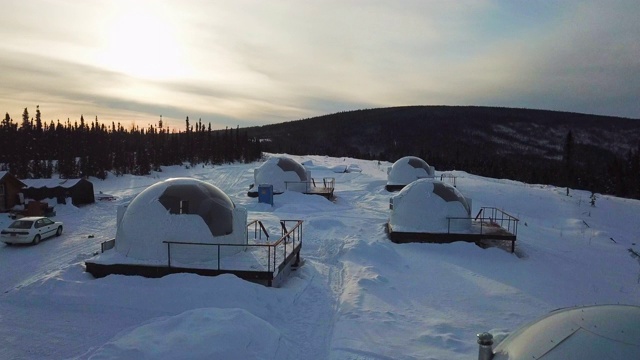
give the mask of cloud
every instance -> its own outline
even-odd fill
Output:
[[[62,118],[90,114],[109,121],[155,123],[159,116],[181,128],[187,115],[221,127],[279,122],[352,109],[416,104],[475,105],[526,107],[640,117],[639,45],[636,39],[640,26],[636,19],[640,5],[628,0],[608,3],[593,1],[541,2],[460,1],[452,2],[430,1],[340,1],[304,2],[290,0],[266,3],[251,1],[140,1],[133,3],[118,1],[100,1],[87,4],[70,1],[57,2],[8,0],[0,3],[0,11],[13,14],[0,28],[0,106],[18,116],[26,106],[41,105],[42,113]]]
[[[489,87],[483,96],[474,98],[478,103],[529,107],[640,118],[640,105],[636,100],[640,94],[640,79],[632,74],[640,74],[640,49],[632,34],[640,34],[640,24],[636,21],[637,5],[629,2],[618,2],[614,4],[595,2],[580,2],[536,33],[528,34],[521,39],[509,39],[495,44],[474,61],[476,69],[463,69],[463,73],[480,73],[490,75],[494,80],[485,79],[478,84],[493,84],[493,88]]]
[[[249,109],[259,107],[261,101],[257,98],[243,97],[243,94],[223,91],[214,87],[184,82],[160,82],[136,79],[129,76],[96,67],[22,53],[6,53],[0,60],[0,66],[7,71],[0,72],[0,83],[5,85],[0,88],[0,104],[15,120],[25,107],[30,108],[40,105],[43,116],[47,121],[52,120],[78,119],[82,113],[87,118],[98,116],[99,120],[107,122],[135,123],[144,127],[148,124],[157,122],[159,115],[163,115],[165,124],[172,123],[173,127],[181,128],[186,117],[197,118],[204,118],[205,123],[211,122],[214,128],[239,125],[248,126],[261,120],[260,114],[266,109],[271,108],[271,113],[279,113],[271,104],[262,104],[261,111],[250,112],[240,109],[234,113],[246,115],[246,117],[235,117],[232,112],[225,112],[225,108],[242,108],[243,104],[254,103]],[[216,104],[223,107],[222,111],[214,111]],[[69,112],[69,108],[78,109],[78,112]]]

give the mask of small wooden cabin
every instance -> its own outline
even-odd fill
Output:
[[[7,171],[0,171],[0,212],[5,212],[10,210],[16,205],[20,204],[19,194],[26,185],[21,181]]]

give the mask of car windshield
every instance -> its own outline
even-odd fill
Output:
[[[19,220],[15,221],[9,226],[9,228],[18,229],[29,229],[32,227],[33,221]]]

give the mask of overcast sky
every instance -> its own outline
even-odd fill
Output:
[[[82,113],[86,119],[146,126],[162,117],[167,125],[183,128],[185,116],[219,128],[274,123],[357,109],[409,105],[478,105],[535,108],[640,118],[640,0],[523,1],[347,1],[276,0],[272,1],[50,0],[0,0],[0,110],[19,122],[25,106],[33,116],[38,104],[45,120],[77,121]]]

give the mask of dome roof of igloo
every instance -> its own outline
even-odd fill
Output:
[[[431,179],[421,179],[413,182],[408,185],[392,198],[392,208],[390,218],[390,224],[394,231],[409,232],[419,232],[430,233],[447,232],[447,230],[464,230],[470,227],[470,220],[461,220],[469,218],[471,209],[467,199],[454,187],[448,184]],[[448,218],[459,218],[461,219],[449,222]]]
[[[387,185],[406,185],[418,179],[427,178],[431,178],[435,176],[434,169],[426,163],[423,159],[413,156],[406,156],[396,161],[389,170]]]
[[[274,188],[274,192],[279,193],[284,192],[286,188],[285,182],[304,182],[308,181],[307,170],[300,164],[294,160],[286,157],[272,157],[255,170],[255,186],[262,184],[271,184]]]
[[[640,359],[640,307],[629,305],[593,305],[595,306],[575,307],[556,310],[543,317],[525,325],[508,336],[494,348],[495,360],[524,359],[540,359],[544,360],[567,359],[580,359],[584,360],[599,359]]]
[[[214,185],[193,178],[173,178],[155,184],[149,187],[136,196],[127,207],[119,223],[116,235],[116,250],[129,257],[140,259],[161,259],[166,258],[166,245],[163,241],[179,241],[201,243],[216,243],[214,238],[224,236],[233,232],[233,215],[235,206],[231,199],[222,191]]]

